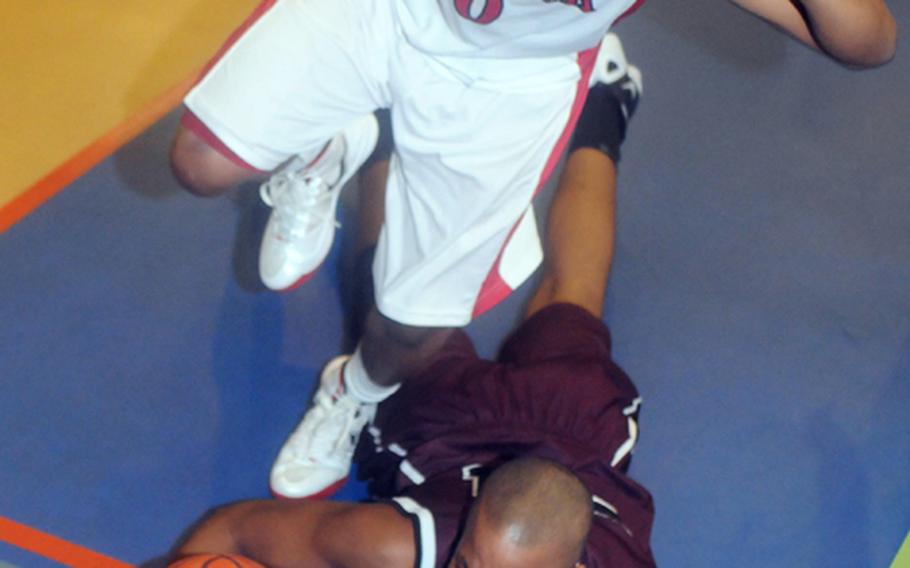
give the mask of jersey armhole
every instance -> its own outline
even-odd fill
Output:
[[[412,522],[414,532],[416,549],[414,568],[434,568],[436,561],[436,534],[434,517],[431,511],[410,498],[406,497],[395,497],[389,503],[401,514]]]

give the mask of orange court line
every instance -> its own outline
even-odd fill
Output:
[[[131,565],[123,562],[74,544],[59,538],[13,521],[0,516],[0,541],[4,542],[73,568],[135,568]]]
[[[0,234],[5,231],[44,203],[66,186],[78,178],[156,122],[176,106],[196,81],[199,73],[195,72],[160,95],[140,110],[95,140],[71,158],[59,166],[4,206],[0,207]]]

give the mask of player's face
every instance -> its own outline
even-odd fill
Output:
[[[447,568],[539,568],[585,568],[579,564],[564,566],[554,561],[553,550],[545,545],[529,548],[520,546],[508,535],[508,531],[496,530],[489,526],[483,514],[479,513],[464,533],[449,563]]]

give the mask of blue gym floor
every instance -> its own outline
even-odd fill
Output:
[[[606,306],[618,360],[636,381],[645,400],[633,474],[653,492],[658,507],[652,546],[662,567],[887,567],[910,529],[910,56],[903,39],[895,62],[882,69],[857,74],[834,65],[728,6],[653,1],[620,28],[630,58],[643,69],[646,92],[625,147],[620,177],[617,253]],[[347,264],[343,241],[315,279],[291,294],[279,295],[261,289],[255,270],[259,234],[267,213],[250,185],[217,200],[199,200],[179,191],[166,166],[167,145],[176,122],[175,112],[0,237],[0,470],[0,515],[132,564],[151,563],[209,506],[243,498],[266,496],[269,463],[306,405],[317,371],[344,343],[341,282]],[[491,354],[514,322],[531,284],[469,327],[482,353]],[[56,565],[0,544],[0,566]],[[910,29],[909,6],[892,2],[903,33]],[[342,216],[351,219],[355,202],[348,196]],[[351,484],[342,496],[359,497],[363,489]]]

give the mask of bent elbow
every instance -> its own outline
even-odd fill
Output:
[[[894,57],[896,53],[898,32],[897,24],[893,17],[889,17],[887,21],[885,37],[879,59],[878,65],[882,65],[891,61]]]
[[[882,25],[882,29],[875,35],[873,40],[862,42],[839,58],[847,65],[860,69],[875,68],[889,63],[895,57],[897,42],[897,25],[893,18],[889,15]]]

